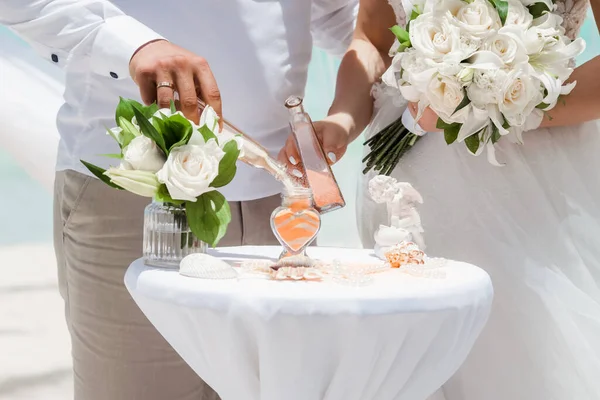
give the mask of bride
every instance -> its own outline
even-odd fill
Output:
[[[571,78],[578,83],[564,105],[559,104],[536,130],[525,133],[523,146],[500,141],[498,157],[507,166],[494,168],[484,157],[473,157],[460,145],[447,146],[440,133],[430,132],[404,157],[392,175],[399,180],[409,182],[422,193],[425,203],[420,209],[429,254],[470,262],[483,268],[491,275],[495,288],[495,302],[488,325],[466,362],[441,391],[447,400],[600,400],[600,121],[600,78],[600,60],[598,56],[575,70]],[[369,87],[384,70],[392,38],[387,29],[395,23],[403,24],[405,19],[401,0],[390,0],[392,8],[383,0],[362,0],[354,41],[343,61],[339,72],[337,94],[332,109],[352,109],[357,127],[370,117]],[[372,248],[374,231],[386,218],[386,212],[368,199],[367,183],[372,175],[360,177],[359,219],[363,245]],[[555,0],[557,11],[562,14],[567,34],[575,38],[587,12],[589,0]],[[435,126],[436,116],[429,112],[419,122],[424,129]],[[397,109],[396,118],[404,110]]]

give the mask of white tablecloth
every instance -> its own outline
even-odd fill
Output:
[[[410,276],[398,270],[377,274],[372,286],[350,287],[327,282],[287,282],[256,279],[221,280],[202,280],[180,276],[177,271],[147,267],[138,259],[127,271],[125,282],[135,301],[157,329],[193,369],[226,400],[423,400],[443,384],[461,365],[487,320],[493,296],[492,286],[488,275],[478,267],[450,261],[445,268],[447,278],[435,279]],[[366,261],[372,257],[371,251],[327,248],[311,248],[309,254],[315,258]],[[281,250],[276,247],[222,248],[214,254],[228,259],[247,257],[276,257]]]

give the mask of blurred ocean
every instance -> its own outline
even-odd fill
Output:
[[[0,200],[0,246],[17,244],[50,242],[52,238],[52,196],[22,169],[0,145],[0,181],[2,185]],[[352,246],[359,246],[355,215],[356,178],[360,172],[360,159],[362,155],[360,139],[353,144],[344,158],[335,168],[336,175],[348,204],[346,208],[325,216],[324,225],[320,239],[321,243],[329,245]],[[305,103],[313,119],[317,120],[325,116],[333,96],[338,61],[330,57],[319,49],[315,49],[310,69]],[[587,42],[587,49],[578,61],[584,62],[600,53],[600,38],[591,13],[582,30],[582,35]],[[0,37],[10,36],[24,46],[28,46],[5,28],[0,26]],[[20,132],[5,132],[0,121],[0,139],[5,135],[14,135]],[[11,97],[4,95],[0,101],[0,107],[4,107],[2,103],[11,101]]]

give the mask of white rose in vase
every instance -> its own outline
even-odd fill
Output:
[[[436,112],[445,122],[458,122],[462,123],[466,107],[455,113],[456,110],[463,100],[465,95],[462,83],[454,76],[447,76],[439,74],[431,80],[426,93],[426,97],[432,110]]]
[[[543,100],[543,95],[539,81],[532,79],[525,69],[516,69],[509,72],[501,89],[502,96],[498,105],[500,111],[511,126],[520,126],[524,125],[528,117]]]
[[[123,158],[122,165],[124,169],[147,171],[155,173],[162,168],[166,159],[163,152],[159,149],[154,141],[145,136],[136,136],[123,150]]]
[[[209,140],[205,145],[186,145],[175,148],[170,153],[168,158],[163,167],[157,174],[158,180],[166,185],[170,195],[173,199],[187,201],[195,202],[197,197],[207,192],[214,190],[210,185],[219,173],[219,163],[225,154],[215,140]]]

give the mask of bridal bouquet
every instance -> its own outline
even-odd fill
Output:
[[[404,5],[408,21],[406,29],[396,26],[391,29],[397,39],[391,51],[393,58],[392,64],[383,77],[384,84],[399,91],[404,99],[418,104],[417,121],[428,106],[439,116],[437,127],[443,130],[446,143],[464,142],[468,151],[475,156],[486,150],[489,162],[499,166],[495,156],[494,145],[505,136],[522,145],[522,132],[539,127],[545,112],[554,108],[560,97],[570,93],[576,82],[565,84],[573,71],[572,60],[584,50],[585,44],[582,39],[570,40],[565,34],[561,17],[554,12],[555,6],[551,0],[405,0]],[[367,163],[365,173],[373,168],[383,174],[390,174],[402,156],[424,132],[420,132],[416,123],[405,115],[404,121],[411,120],[412,126],[405,126],[400,119],[366,141],[372,152],[364,159]]]
[[[217,189],[228,184],[236,175],[236,163],[242,147],[241,139],[235,136],[217,132],[218,117],[212,108],[207,106],[201,116],[199,126],[187,119],[171,105],[171,109],[158,109],[157,105],[144,106],[133,100],[121,99],[116,110],[116,127],[107,130],[120,147],[121,153],[106,156],[121,160],[119,166],[105,170],[82,160],[83,164],[98,178],[113,188],[124,190],[162,202],[185,206],[189,226],[196,237],[214,247],[224,235],[231,218],[229,206],[225,198]]]

